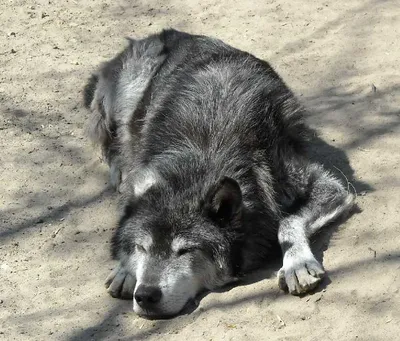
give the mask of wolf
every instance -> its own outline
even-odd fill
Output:
[[[350,211],[355,197],[346,190],[342,183],[321,165],[310,161],[307,153],[311,132],[304,121],[305,110],[288,87],[268,63],[216,39],[167,29],[142,39],[128,39],[128,46],[113,59],[103,64],[90,78],[84,90],[84,103],[91,112],[88,126],[91,139],[100,146],[110,169],[110,181],[119,193],[119,223],[112,237],[111,254],[119,263],[106,280],[106,286],[113,297],[133,298],[133,310],[145,318],[161,318],[176,316],[202,291],[216,289],[268,264],[276,249],[281,249],[284,261],[278,273],[278,287],[295,295],[305,294],[317,286],[325,272],[310,249],[309,238],[322,227]]]

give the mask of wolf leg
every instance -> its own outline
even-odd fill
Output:
[[[278,274],[278,281],[281,289],[286,289],[292,294],[297,295],[305,293],[316,287],[324,274],[324,270],[320,263],[316,260],[309,246],[309,237],[323,226],[349,211],[353,205],[354,201],[353,195],[348,193],[339,181],[331,175],[320,166],[315,164],[310,164],[306,169],[304,173],[308,189],[306,199],[301,207],[293,214],[286,217],[281,220],[278,233],[278,237],[283,253],[283,265]]]
[[[127,272],[120,262],[111,272],[107,278],[105,284],[107,290],[112,297],[126,299],[132,299],[134,289],[136,282],[135,278]]]

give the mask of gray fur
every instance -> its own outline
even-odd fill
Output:
[[[134,297],[134,311],[147,317],[172,316],[182,310],[186,303],[204,289],[212,290],[266,264],[279,242],[283,253],[283,265],[278,275],[280,287],[295,295],[307,292],[318,284],[324,272],[309,248],[309,237],[323,226],[349,211],[353,204],[353,196],[346,192],[342,184],[320,165],[309,162],[306,151],[310,133],[303,120],[304,110],[281,79],[268,64],[247,53],[235,49],[218,40],[171,30],[141,40],[129,42],[129,46],[115,58],[101,67],[99,72],[90,80],[85,90],[85,103],[93,112],[89,123],[92,139],[100,145],[110,166],[112,181],[121,193],[121,219],[112,241],[112,254],[120,263],[105,282],[110,294],[116,297]]]

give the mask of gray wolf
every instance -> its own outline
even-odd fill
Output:
[[[111,182],[120,193],[120,220],[112,239],[111,252],[118,265],[105,282],[109,292],[113,297],[132,298],[135,313],[150,318],[172,317],[182,311],[186,304],[202,291],[215,289],[267,264],[277,245],[283,253],[283,263],[278,275],[278,286],[296,295],[315,289],[325,272],[310,249],[309,238],[322,227],[348,212],[353,205],[354,198],[339,181],[319,164],[311,162],[307,155],[310,132],[304,121],[304,110],[293,94],[269,64],[250,54],[231,47],[219,40],[169,29],[140,40],[129,39],[128,46],[114,58],[101,66],[85,86],[85,104],[90,109],[89,132],[92,139],[101,146],[104,156],[110,167]]]

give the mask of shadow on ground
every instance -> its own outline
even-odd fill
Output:
[[[285,296],[277,291],[271,291],[265,290],[265,292],[252,293],[238,299],[234,299],[228,302],[217,302],[196,310],[192,312],[190,316],[184,315],[177,317],[173,320],[159,320],[153,321],[151,327],[144,330],[139,330],[128,337],[117,338],[117,333],[121,332],[117,320],[118,316],[132,310],[131,301],[120,301],[120,305],[116,307],[106,314],[100,322],[79,332],[74,333],[68,340],[71,341],[82,341],[90,339],[100,340],[107,339],[130,340],[144,340],[150,335],[161,334],[167,332],[173,322],[174,331],[182,329],[189,323],[194,321],[211,310],[224,310],[229,311],[229,309],[234,308],[248,302],[253,302],[266,299],[272,301]],[[394,253],[393,252],[380,255],[373,259],[355,261],[330,271],[330,274],[341,273],[350,273],[364,268],[373,263],[379,264],[385,262],[395,263],[400,261],[400,252]],[[342,298],[335,301],[335,305],[346,305],[348,301],[353,299],[344,299]],[[326,285],[330,281],[328,277],[315,292],[319,292],[325,289]],[[266,270],[266,273],[270,274],[270,270]],[[127,316],[128,319],[134,316]]]

